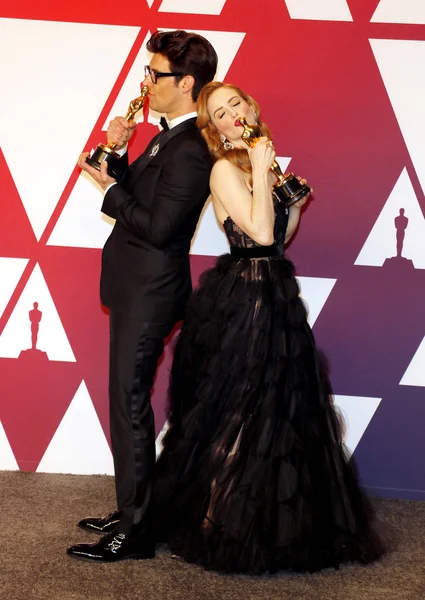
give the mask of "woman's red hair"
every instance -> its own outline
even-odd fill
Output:
[[[212,122],[207,108],[208,100],[215,91],[222,88],[233,90],[252,107],[257,116],[257,123],[260,127],[263,136],[271,137],[270,131],[261,119],[260,108],[257,102],[235,85],[215,81],[207,84],[203,87],[198,98],[197,105],[197,110],[198,116],[196,124],[207,144],[214,161],[224,158],[232,163],[243,172],[251,175],[252,169],[247,149],[241,148],[235,148],[231,150],[226,150],[220,138],[220,134],[215,126]]]

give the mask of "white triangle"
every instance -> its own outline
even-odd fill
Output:
[[[400,385],[417,386],[425,387],[425,336],[413,357],[400,382]]]
[[[425,269],[425,220],[408,174],[406,169],[404,168],[357,258],[355,262],[356,265],[383,266],[385,259],[396,256],[397,251],[396,244],[396,231],[394,219],[399,216],[401,207],[405,210],[404,216],[409,219],[403,243],[402,257],[412,260],[415,268]]]
[[[5,157],[35,233],[39,239],[61,195],[87,139],[90,134],[139,31],[138,27],[131,27],[18,19],[0,19],[2,33],[0,37],[0,56],[14,58],[0,61],[0,80],[3,84],[0,96],[0,140]]]
[[[372,39],[370,42],[396,117],[422,187],[425,193],[425,120],[424,116],[425,96],[425,41]],[[405,1],[402,5],[404,10]]]
[[[163,0],[159,8],[159,12],[181,13],[192,14],[198,14],[219,15],[224,7],[226,0]]]
[[[213,46],[218,56],[218,64],[217,73],[215,79],[218,81],[224,81],[231,64],[232,64],[246,34],[241,32],[215,31],[211,30],[192,30],[193,32],[201,35],[207,39]],[[159,27],[160,30],[169,31],[172,29]],[[197,5],[200,0],[196,0]]]
[[[25,268],[28,263],[28,259],[18,258],[4,258],[0,257],[0,279],[1,283],[0,290],[0,318],[3,313],[23,273]]]
[[[113,475],[114,471],[112,455],[86,386],[83,380],[55,433],[38,467],[36,472],[57,473],[88,474],[102,474]]]
[[[79,177],[48,241],[48,245],[57,246],[67,246],[89,248],[102,248],[111,232],[114,220],[100,212],[104,196],[102,188],[86,173],[82,172]]]
[[[345,431],[344,442],[350,452],[353,453],[366,430],[376,411],[382,399],[380,398],[353,396],[335,395],[335,405],[341,412],[345,422]]]
[[[291,18],[295,19],[314,20],[337,21],[351,21],[353,20],[346,0],[285,0]]]
[[[0,470],[19,470],[19,467],[12,450],[7,437],[3,426],[0,420]]]
[[[31,325],[29,312],[34,309],[34,302],[38,303],[38,310],[42,312],[36,347],[39,351],[47,353],[48,360],[71,362],[75,362],[75,358],[59,316],[38,263],[34,269],[23,292],[20,297],[10,318],[0,338],[0,357],[9,358],[18,358],[21,351],[31,349]]]
[[[288,166],[291,160],[291,157],[281,157],[277,156],[276,159],[281,169],[282,173],[286,173],[288,168]]]
[[[312,328],[329,296],[337,280],[338,279],[311,277],[299,276],[297,278],[301,291],[300,296],[302,297],[308,313],[308,322]]]
[[[190,253],[194,255],[217,256],[229,252],[229,245],[225,234],[222,225],[218,223],[210,197],[203,210],[195,233],[192,242]]]
[[[217,222],[212,203],[209,198],[202,212],[195,234],[193,238],[190,252],[194,255],[217,256],[229,252],[229,245],[225,234],[222,225]],[[280,166],[283,172],[285,172],[291,160],[291,157],[277,157],[276,159]]]
[[[409,24],[425,24],[425,4],[423,0],[403,0],[402,2],[399,0],[381,0],[370,22]]]

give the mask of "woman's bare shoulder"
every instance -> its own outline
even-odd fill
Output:
[[[220,158],[219,160],[215,162],[212,168],[212,173],[220,173],[225,172],[229,173],[232,172],[236,174],[236,173],[240,174],[240,171],[233,163],[228,160],[224,158]]]
[[[211,181],[213,184],[215,183],[227,181],[242,182],[244,179],[243,173],[231,162],[228,160],[223,158],[218,160],[213,166],[211,173]]]

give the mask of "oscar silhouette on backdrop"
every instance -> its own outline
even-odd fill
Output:
[[[47,353],[36,348],[37,345],[39,329],[43,313],[38,308],[39,305],[38,302],[33,302],[33,309],[29,311],[29,319],[31,323],[31,348],[26,350],[22,350],[20,354],[19,358],[26,358],[31,357],[31,359],[37,358],[44,359],[42,360],[48,359]]]
[[[405,208],[400,208],[398,216],[394,218],[394,225],[396,229],[396,241],[397,253],[396,257],[402,258],[402,254],[403,244],[405,236],[405,231],[408,225],[409,220],[405,215]]]
[[[36,349],[39,327],[39,325],[42,318],[42,312],[38,308],[38,302],[34,302],[33,305],[34,308],[29,312],[29,316],[31,323],[31,335],[32,349],[34,350]]]
[[[412,260],[402,256],[402,254],[406,230],[408,226],[409,220],[405,215],[405,209],[400,207],[399,214],[394,219],[394,226],[396,230],[396,256],[386,259],[384,263],[384,267],[389,267],[398,272],[404,271],[406,269],[410,271],[414,266]]]

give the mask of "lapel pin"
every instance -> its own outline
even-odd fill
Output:
[[[155,144],[157,145],[154,145],[151,151],[149,156],[152,157],[156,156],[157,152],[158,153],[160,146],[160,144]]]

